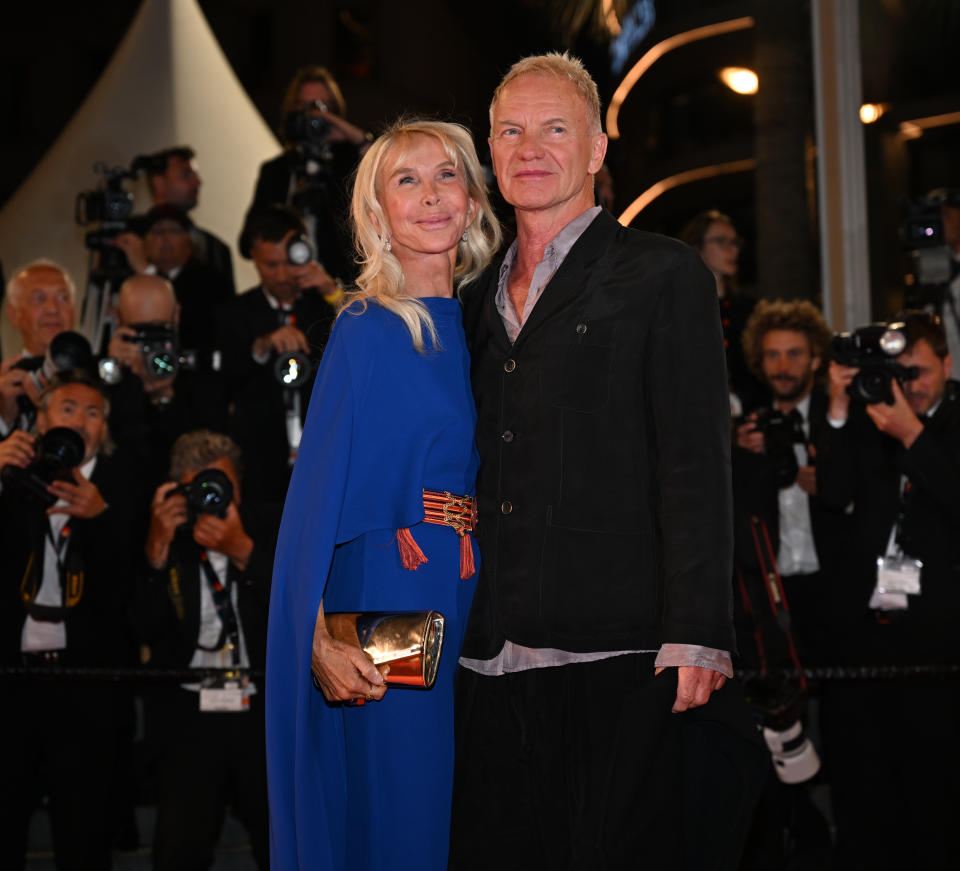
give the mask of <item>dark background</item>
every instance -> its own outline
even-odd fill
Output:
[[[200,0],[199,4],[239,78],[268,123],[274,126],[285,83],[300,65],[319,62],[332,68],[344,91],[351,121],[374,131],[403,111],[438,115],[471,125],[484,157],[488,100],[502,73],[521,55],[568,47],[582,57],[598,82],[605,107],[621,77],[610,72],[607,34],[599,24],[599,0],[488,0],[481,4],[447,0]],[[802,0],[658,0],[656,27],[632,54],[626,70],[650,47],[671,34],[707,23],[748,15],[756,17],[757,27],[676,50],[655,63],[626,102],[620,116],[621,139],[611,142],[608,161],[615,179],[617,214],[653,182],[683,169],[752,157],[771,123],[803,144],[807,165],[793,168],[806,190],[783,193],[785,244],[799,245],[811,267],[786,293],[816,298],[816,200],[809,2]],[[887,103],[887,114],[865,129],[874,305],[879,312],[895,304],[904,268],[896,237],[901,212],[900,199],[943,185],[960,187],[960,123],[928,130],[916,140],[897,135],[900,121],[960,109],[960,4],[951,0],[863,0],[860,4],[864,101]],[[4,158],[0,163],[0,208],[62,130],[106,66],[140,4],[127,0],[80,4],[59,1],[5,8],[0,59],[0,127]],[[692,213],[715,206],[732,215],[747,244],[741,258],[743,285],[754,285],[758,271],[756,173],[745,172],[680,187],[661,196],[635,219],[632,226],[674,234]],[[729,64],[759,68],[762,87],[785,68],[794,70],[794,79],[777,78],[777,119],[754,97],[736,95],[719,82],[716,70]],[[754,290],[759,296],[785,294],[780,281]],[[634,3],[618,0],[622,15]],[[776,262],[762,275],[778,274]]]

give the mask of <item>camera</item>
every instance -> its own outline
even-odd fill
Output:
[[[331,124],[326,119],[318,115],[313,114],[311,110],[291,112],[285,119],[284,126],[284,134],[286,139],[308,158],[321,162],[329,161],[331,157],[328,141],[331,130]],[[326,106],[320,104],[318,108],[326,111]]]
[[[892,381],[895,377],[901,384],[917,378],[919,373],[916,367],[906,367],[896,362],[896,358],[905,351],[908,341],[905,324],[901,322],[872,324],[858,329],[852,333],[845,332],[836,334],[831,341],[830,352],[831,358],[842,365],[860,368],[848,388],[849,395],[854,399],[865,404],[885,403],[893,405]]]
[[[304,266],[313,260],[315,256],[314,248],[308,237],[302,233],[291,238],[287,245],[287,257],[290,264],[296,266]]]
[[[149,376],[159,380],[168,380],[174,378],[181,370],[192,371],[197,369],[197,355],[195,351],[184,351],[179,348],[176,330],[172,324],[136,323],[128,326],[136,332],[133,336],[121,336],[124,340],[139,346],[145,370]],[[99,374],[103,381],[112,385],[118,383],[121,377],[121,368],[116,358],[104,358],[98,365]]]
[[[764,435],[765,454],[771,465],[776,486],[780,489],[791,486],[796,480],[800,468],[793,445],[805,441],[802,431],[798,429],[792,418],[775,409],[762,408],[755,411],[754,428]]]
[[[820,768],[820,760],[815,748],[804,732],[801,719],[806,703],[806,688],[799,679],[789,677],[781,672],[771,672],[753,678],[745,682],[744,689],[746,698],[753,711],[772,757],[778,780],[790,784],[802,783],[816,775]]]
[[[944,204],[960,208],[960,190],[937,189],[922,197],[904,202],[905,214],[900,231],[903,246],[911,256],[914,281],[909,287],[906,296],[907,308],[921,308],[927,305],[939,306],[951,278],[951,252],[945,240],[941,209]]]
[[[81,334],[71,331],[65,331],[58,334],[51,340],[44,358],[27,358],[18,361],[11,367],[28,371],[35,387],[42,391],[46,385],[56,374],[78,369],[91,372],[93,367],[93,355],[89,341]],[[26,397],[20,397],[31,407],[32,405]]]
[[[279,354],[274,363],[274,375],[279,384],[288,388],[299,388],[313,375],[314,365],[309,356],[299,351],[292,351]]]
[[[107,251],[113,248],[109,241],[129,228],[129,219],[133,212],[134,204],[134,195],[123,188],[124,180],[136,178],[136,170],[123,167],[108,167],[104,162],[97,162],[94,166],[94,172],[102,176],[100,184],[96,189],[79,192],[75,204],[75,220],[78,225],[85,226],[99,222],[100,227],[87,233],[85,237],[86,247],[91,250]]]
[[[165,497],[169,498],[176,494],[183,494],[186,498],[188,510],[188,523],[192,524],[200,514],[209,514],[224,518],[228,507],[234,496],[234,488],[229,478],[222,470],[209,468],[199,472],[190,483],[180,485],[170,490]]]
[[[65,427],[56,427],[49,430],[37,440],[35,459],[24,468],[11,464],[5,465],[0,473],[2,485],[20,487],[27,495],[45,508],[50,508],[58,498],[47,490],[47,486],[56,480],[73,481],[71,471],[82,463],[85,452],[84,439],[72,429]]]

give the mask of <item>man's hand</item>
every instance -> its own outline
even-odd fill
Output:
[[[150,523],[145,548],[146,557],[153,568],[161,569],[166,565],[169,555],[169,549],[178,527],[187,522],[188,516],[186,499],[183,494],[176,494],[168,498],[167,494],[179,485],[175,482],[167,482],[159,486],[152,499]]]
[[[143,239],[133,232],[124,232],[109,240],[110,244],[119,249],[124,253],[131,269],[138,274],[144,274],[149,263],[144,252]]]
[[[763,454],[765,451],[765,439],[762,431],[757,430],[756,425],[756,414],[752,413],[745,422],[739,425],[736,430],[736,444],[741,448],[757,454]]]
[[[891,378],[891,385],[894,402],[892,406],[885,403],[870,404],[866,406],[867,413],[880,431],[901,441],[905,448],[909,449],[923,430],[923,424],[905,398],[897,380]]]
[[[114,358],[122,365],[142,379],[146,376],[142,354],[139,347],[135,341],[131,341],[137,333],[133,328],[126,326],[121,326],[113,333],[108,346],[108,356]]]
[[[360,648],[337,640],[326,631],[322,604],[315,625],[312,649],[311,670],[321,687],[324,696],[329,702],[380,701],[388,688],[380,671]]]
[[[334,280],[320,263],[311,261],[300,267],[293,267],[290,271],[298,287],[302,290],[308,288],[317,288],[323,296],[328,296],[336,292],[338,288]]]
[[[859,370],[857,367],[844,366],[831,359],[829,366],[829,396],[828,417],[838,422],[847,420],[849,413],[850,396],[847,389]]]
[[[0,469],[9,464],[24,468],[31,462],[35,454],[35,437],[22,430],[16,430],[0,443]]]
[[[677,669],[678,673],[678,684],[677,695],[672,710],[676,714],[706,704],[712,692],[721,688],[726,683],[726,677],[719,672],[710,669],[697,666],[682,666]],[[656,668],[655,674],[659,674],[664,668]]]
[[[799,466],[796,482],[803,491],[809,495],[816,495],[816,467],[812,465]]]
[[[228,506],[225,519],[209,514],[201,514],[194,523],[193,536],[196,543],[202,547],[225,554],[241,572],[246,568],[254,546],[252,539],[247,535],[235,505],[232,501]]]
[[[78,467],[72,473],[76,483],[58,480],[47,486],[47,490],[65,504],[56,504],[47,510],[47,515],[64,514],[79,518],[90,519],[96,517],[106,510],[107,505],[95,484],[83,476]]]
[[[295,351],[301,351],[308,354],[310,350],[305,334],[293,325],[283,326],[268,334],[259,337],[253,342],[252,351],[254,357],[260,357],[272,351],[280,354]]]

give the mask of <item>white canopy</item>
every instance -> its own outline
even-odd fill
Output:
[[[48,257],[64,265],[73,276],[82,297],[87,275],[87,253],[83,243],[84,229],[75,225],[73,214],[76,193],[96,186],[93,164],[99,160],[110,166],[128,166],[134,156],[174,145],[188,144],[196,150],[203,182],[199,205],[191,214],[198,225],[214,232],[233,248],[252,194],[259,163],[280,152],[279,144],[235,76],[195,0],[144,0],[129,30],[96,85],[43,159],[0,211],[0,256],[8,279],[15,268],[38,257]],[[233,253],[238,290],[254,284],[257,279],[251,265]],[[19,337],[3,317],[3,356],[8,356],[20,348]],[[136,196],[136,211],[141,213],[151,206],[145,182],[141,179],[131,188]]]

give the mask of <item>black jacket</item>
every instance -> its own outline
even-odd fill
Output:
[[[158,571],[142,562],[133,609],[134,620],[138,641],[149,646],[151,651],[150,665],[159,668],[187,668],[196,649],[200,624],[200,586],[206,582],[199,563],[200,550],[185,527],[174,540],[167,565]],[[242,522],[254,545],[247,568],[241,572],[232,563],[228,563],[228,577],[238,588],[237,616],[242,626],[251,668],[263,668],[265,664],[267,616],[272,569],[279,519],[274,510],[244,501],[240,507]]]
[[[97,517],[90,519],[71,518],[68,523],[72,530],[64,557],[67,572],[76,578],[83,575],[77,603],[67,608],[65,619],[69,664],[98,667],[124,664],[129,653],[130,639],[128,609],[139,555],[144,541],[147,500],[137,471],[119,453],[113,457],[99,456],[91,478],[109,507]],[[0,610],[0,663],[19,664],[21,632],[28,610],[22,593],[41,582],[45,551],[46,515],[38,504],[29,502],[13,484],[0,491],[0,588],[4,602]]]
[[[494,303],[499,264],[491,267],[482,283],[465,297],[465,325],[473,359],[472,378],[478,409],[478,444],[482,461],[478,484],[482,571],[462,653],[471,658],[487,658],[498,653],[505,638],[527,646],[584,651],[655,648],[667,641],[733,650],[730,579],[732,553],[729,415],[726,374],[714,279],[693,251],[675,240],[622,228],[608,213],[601,213],[580,237],[543,293],[512,348]]]
[[[763,518],[769,532],[774,558],[779,550],[779,489],[775,480],[773,463],[767,454],[756,454],[736,446],[733,449],[733,476],[735,519],[735,557],[738,565],[745,569],[756,568],[757,558],[749,524],[750,516],[755,515]],[[835,508],[825,504],[819,493],[808,498],[813,539],[821,572],[833,574],[840,570],[850,541],[851,519],[842,506]],[[808,445],[814,446],[822,440],[824,429],[829,426],[826,419],[828,400],[824,391],[817,385],[812,392],[809,410],[809,434]]]
[[[960,620],[960,383],[948,382],[946,394],[939,408],[908,451],[896,440],[879,432],[860,404],[852,403],[849,419],[843,429],[823,428],[817,447],[818,493],[825,504],[835,508],[853,505],[854,542],[849,555],[849,571],[835,590],[836,606],[844,618],[846,659],[860,663],[911,663],[957,661],[957,625]],[[904,515],[902,540],[904,552],[923,561],[921,596],[910,596],[908,610],[894,615],[890,623],[880,623],[867,607],[876,579],[876,558],[885,553],[889,536],[900,509],[901,473],[911,482]]]
[[[218,319],[223,372],[226,379],[231,411],[228,431],[240,446],[246,459],[245,494],[266,501],[282,501],[289,478],[286,420],[285,389],[274,376],[274,357],[261,365],[254,361],[251,351],[254,340],[280,327],[279,312],[273,309],[259,286],[244,292],[221,310]],[[316,290],[307,289],[301,293],[293,307],[294,323],[307,337],[314,366],[318,365],[332,326],[334,311]],[[313,375],[299,388],[301,421],[305,419],[314,379]]]

